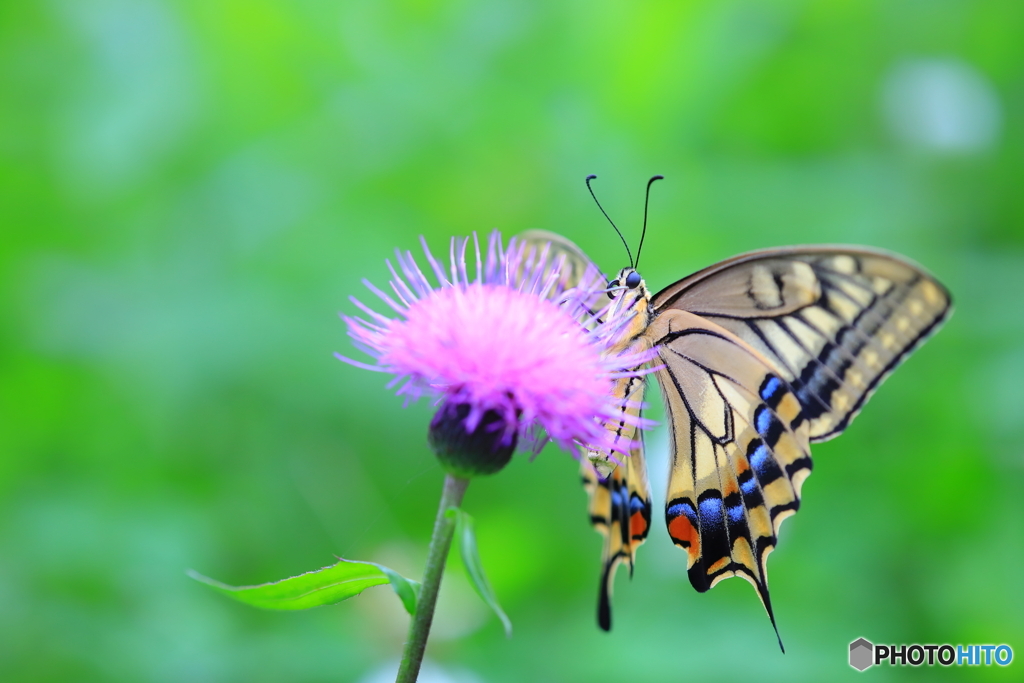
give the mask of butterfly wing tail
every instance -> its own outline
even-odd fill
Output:
[[[599,586],[598,607],[598,623],[600,628],[605,631],[610,631],[612,622],[611,611],[611,599],[615,575],[618,564],[622,562],[624,556],[621,552],[612,557],[604,559],[601,581]]]

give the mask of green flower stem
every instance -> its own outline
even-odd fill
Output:
[[[469,480],[448,474],[445,479],[441,501],[429,547],[427,561],[415,615],[412,620],[397,678],[395,683],[414,683],[417,679],[425,650],[427,639],[432,622],[441,579],[455,530],[456,520],[445,513],[450,507],[460,507]]]

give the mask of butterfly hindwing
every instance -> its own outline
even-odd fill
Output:
[[[637,549],[646,539],[650,526],[652,508],[645,461],[642,436],[637,435],[624,465],[616,466],[604,480],[589,462],[583,462],[581,467],[584,486],[589,495],[589,511],[591,524],[603,535],[602,568],[598,604],[598,624],[606,631],[611,629],[611,598],[616,570],[621,563],[627,563],[632,574]]]
[[[774,623],[767,583],[766,558],[776,545],[779,524],[799,507],[801,485],[811,469],[807,420],[791,387],[762,355],[724,328],[685,311],[672,310],[656,317],[647,332],[653,338],[663,366],[658,372],[672,436],[670,443],[672,456],[666,504],[666,521],[672,541],[687,551],[690,583],[703,593],[724,578],[739,575],[753,584]]]
[[[775,249],[741,255],[699,272],[661,291],[651,302],[656,311],[677,309],[693,312],[729,330],[763,354],[777,369],[780,376],[791,384],[804,407],[812,441],[826,440],[842,433],[886,376],[948,316],[952,302],[946,289],[921,268],[893,254],[859,248],[823,246]]]

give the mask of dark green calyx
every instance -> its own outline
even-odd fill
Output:
[[[445,470],[455,476],[466,478],[496,473],[510,461],[517,442],[516,432],[508,433],[506,420],[497,412],[492,410],[486,411],[472,432],[467,430],[466,419],[471,410],[468,404],[445,404],[438,411],[431,423],[428,437],[429,443]]]

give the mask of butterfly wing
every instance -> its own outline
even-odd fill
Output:
[[[811,441],[827,440],[843,432],[884,378],[947,318],[952,306],[949,292],[922,268],[893,254],[860,248],[822,246],[773,249],[741,255],[699,272],[663,290],[651,300],[655,311],[679,309],[695,313],[725,328],[763,354],[796,392],[810,425]]]
[[[598,623],[604,631],[611,629],[611,596],[617,568],[625,561],[632,572],[638,547],[646,540],[650,525],[652,508],[642,433],[630,424],[607,425],[630,444],[629,455],[620,466],[611,460],[608,453],[591,451],[581,465],[582,480],[589,497],[588,508],[591,524],[604,538],[598,605]],[[578,292],[581,308],[578,314],[582,320],[591,320],[610,303],[605,291],[607,279],[577,245],[562,236],[542,230],[530,230],[517,237],[538,253],[546,248],[553,262],[561,261],[559,278],[562,285]],[[622,378],[614,384],[613,393],[623,410],[638,416],[646,384],[636,378]],[[631,315],[628,310],[621,315]]]
[[[570,287],[574,287],[588,280],[592,273],[599,270],[596,266],[576,244],[561,235],[543,230],[536,229],[525,231],[516,237],[517,241],[522,242],[539,252],[547,247],[549,257],[553,263],[561,257],[565,257],[564,265],[560,270],[562,282]]]
[[[532,250],[536,256],[546,253],[551,267],[543,273],[546,278],[554,267],[558,268],[558,281],[579,305],[579,310],[573,312],[582,320],[589,320],[607,304],[608,300],[604,292],[607,281],[606,277],[575,243],[560,235],[542,230],[527,230],[514,239],[525,245],[527,251]]]
[[[650,527],[651,515],[651,503],[642,436],[638,434],[632,444],[630,455],[623,465],[615,467],[607,477],[602,480],[591,463],[584,461],[581,465],[583,482],[589,496],[589,511],[591,524],[604,538],[602,553],[602,568],[598,604],[598,622],[601,628],[607,631],[611,629],[611,598],[616,570],[621,563],[627,562],[632,574],[637,549],[645,540]]]
[[[656,345],[663,367],[656,373],[662,389],[671,435],[671,465],[666,504],[666,521],[672,541],[687,551],[689,580],[695,589],[703,593],[725,578],[740,575],[754,586],[775,626],[767,583],[766,559],[776,544],[779,524],[799,507],[801,485],[810,472],[809,425],[794,391],[765,357],[729,331],[687,311],[669,310],[656,317],[647,332]]]

